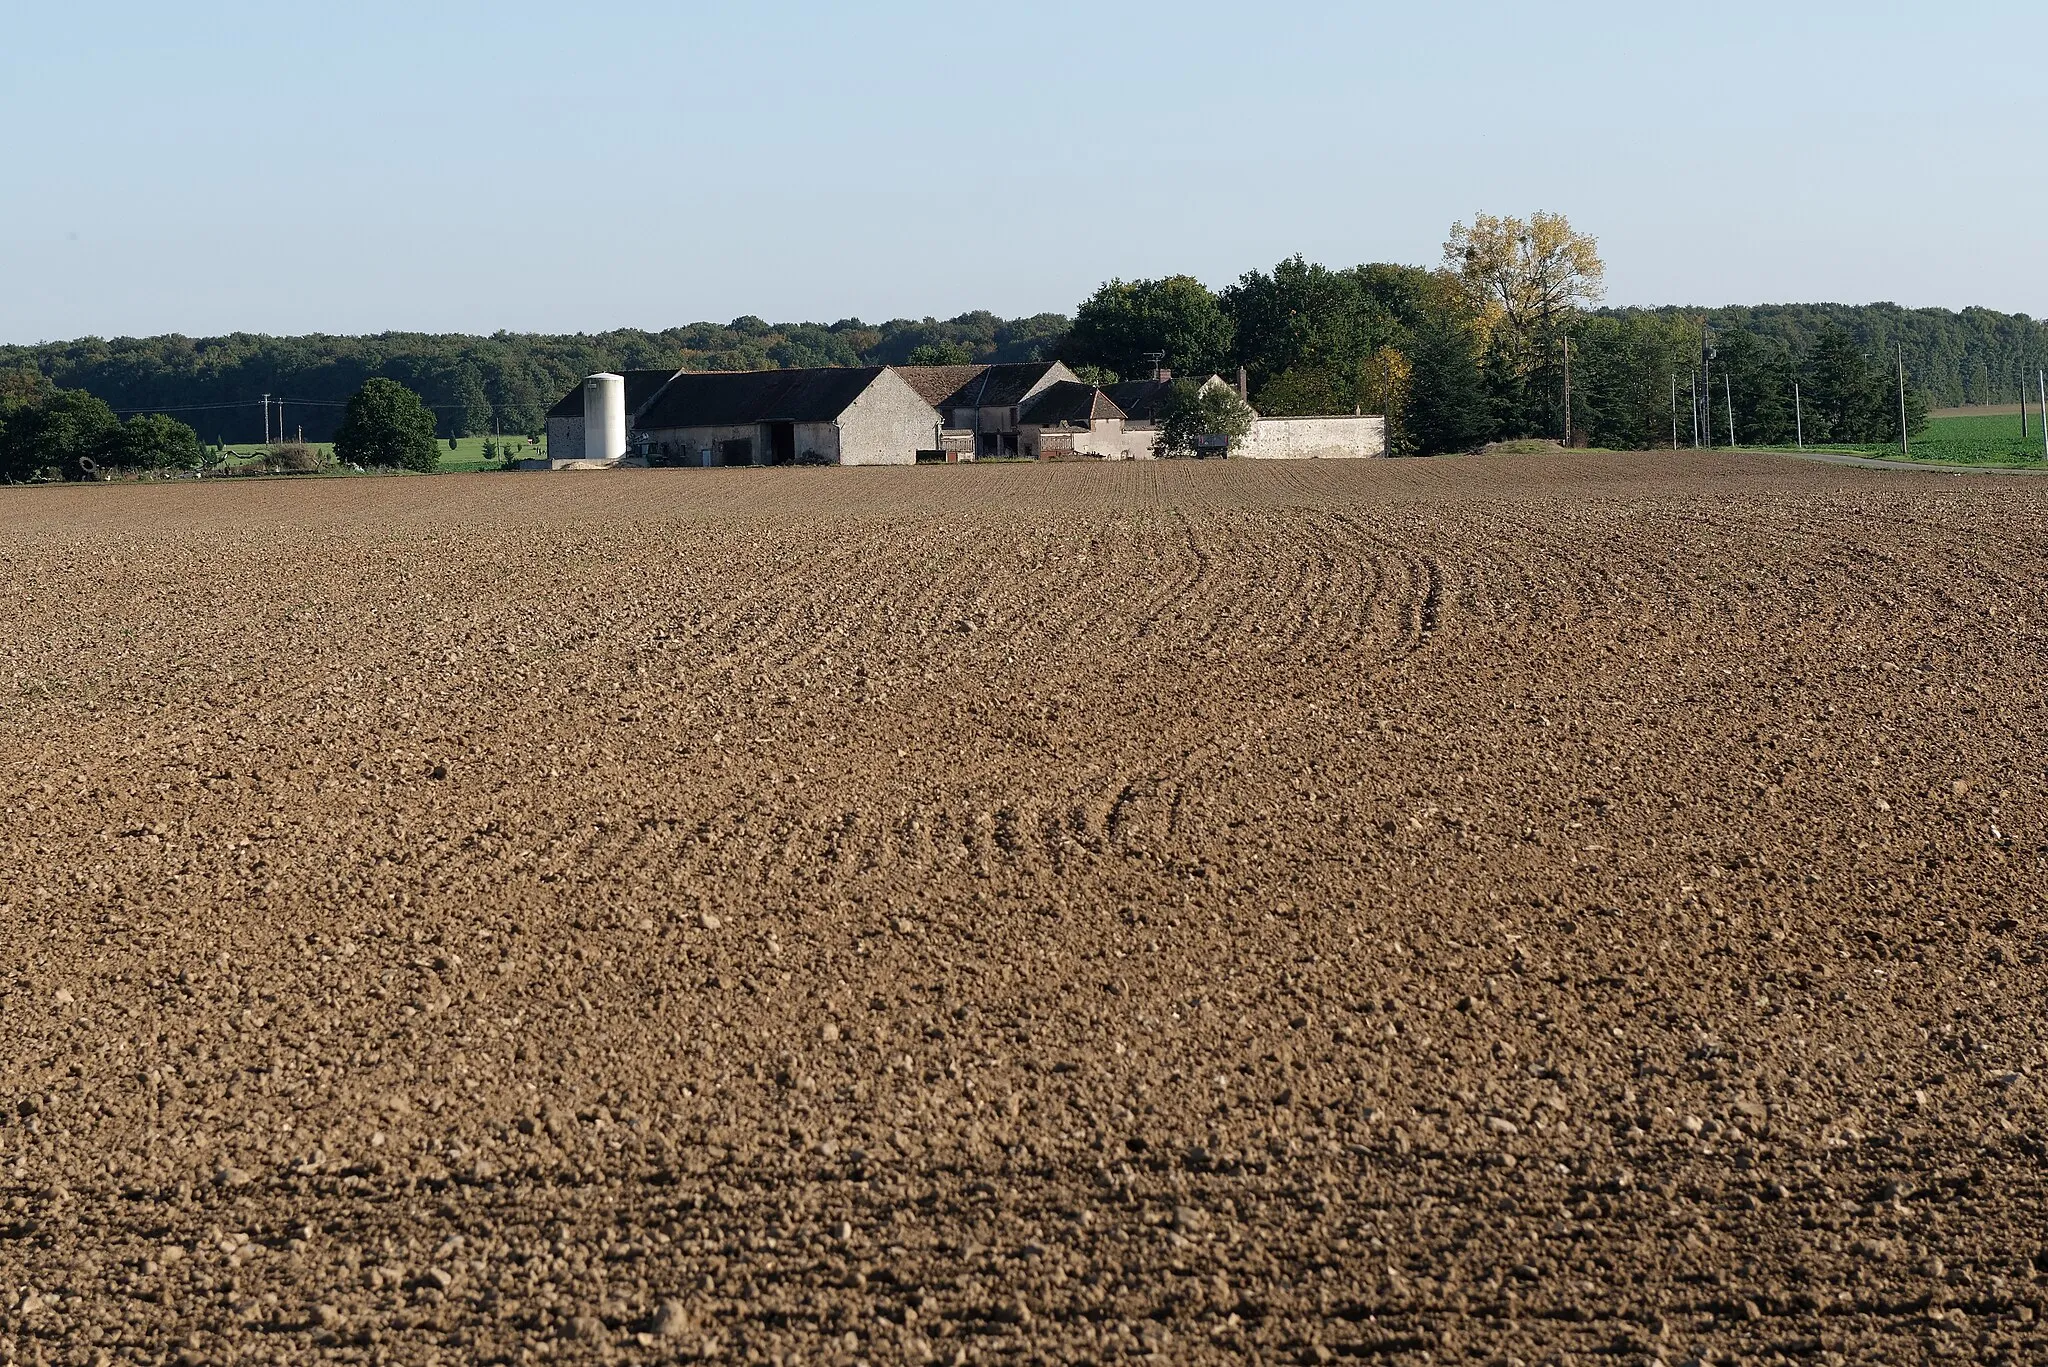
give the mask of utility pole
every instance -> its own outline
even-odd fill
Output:
[[[1570,354],[1569,333],[1563,334],[1564,445],[1568,450],[1572,444],[1572,418],[1571,395]]]
[[[1901,437],[1902,453],[1905,458],[1910,459],[1910,449],[1907,431],[1905,390],[1903,372],[1903,347],[1901,342],[1898,348],[1898,379],[1899,407],[1901,422]]]
[[[1671,421],[1671,436],[1672,448],[1675,452],[1678,448],[1678,425],[1676,419],[1676,373],[1672,372],[1670,417]]]
[[[1706,419],[1704,424],[1706,449],[1712,450],[1711,417],[1711,361],[1715,354],[1714,348],[1709,344],[1707,332],[1703,325],[1702,334],[1702,360],[1704,379],[1705,411]]]
[[[263,443],[268,446],[270,438],[270,395],[266,392],[262,397],[263,435]]]
[[[1698,390],[1698,372],[1694,371],[1689,377],[1689,386],[1691,405],[1693,448],[1697,450],[1701,447]]]
[[[2037,368],[2038,395],[2043,405],[2044,415],[2048,415],[2048,373]],[[2041,426],[2044,444],[2044,459],[2048,459],[2048,416],[2044,416]],[[2024,386],[2022,378],[2022,390]]]
[[[1727,371],[1724,368],[1724,394],[1730,431],[1728,445],[1732,448],[1737,445],[1734,411],[1732,405],[1732,392]]]
[[[2023,373],[2019,387],[2020,413],[2022,420],[2022,437],[2024,442],[2029,436],[2028,415]],[[2048,422],[2048,414],[2044,414],[2044,422]]]
[[[1803,451],[1803,414],[1799,381],[1794,380],[1795,396],[1795,431],[1798,450]]]

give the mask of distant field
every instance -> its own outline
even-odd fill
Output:
[[[1985,407],[1959,411],[1951,410],[1931,416],[1927,430],[1910,442],[1910,459],[1931,463],[2015,467],[2043,465],[2044,450],[2039,417],[2030,411],[2026,437],[2022,436],[2017,406],[2007,410]],[[1902,456],[1897,439],[1882,443],[1862,444],[1819,443],[1808,448],[1894,458]]]
[[[2020,410],[2016,402],[2009,404],[1989,404],[1939,408],[1931,410],[1930,416],[1936,418],[2011,415],[2016,419]],[[2030,402],[2029,407],[2030,415],[2034,406]]]
[[[516,446],[515,455],[520,458],[533,458],[541,455],[542,447],[528,445],[524,437],[496,437],[460,437],[452,450],[445,438],[437,442],[441,453],[441,470],[445,472],[472,472],[496,467],[500,462],[486,459],[483,450],[484,441],[491,441]],[[261,444],[231,444],[226,448],[231,461],[244,464],[269,449]],[[325,457],[332,458],[332,443],[306,443]]]
[[[2043,460],[2042,434],[2037,413],[2029,417],[2026,437],[2022,437],[2020,421],[2016,407],[2010,414],[1980,411],[1967,416],[1943,416],[1931,418],[1927,432],[1910,442],[1912,458],[1943,463],[2011,465],[2040,464]]]

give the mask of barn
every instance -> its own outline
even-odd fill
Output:
[[[622,376],[593,376],[557,403],[548,416],[548,465],[554,468],[587,468],[626,461],[656,465],[912,464],[918,451],[936,446],[936,411],[902,376],[888,366],[732,372],[628,372]]]

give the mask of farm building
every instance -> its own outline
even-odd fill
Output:
[[[909,464],[935,440],[936,412],[902,376],[886,366],[735,372],[630,372],[623,377],[595,376],[557,403],[548,416],[548,465],[561,469],[621,462],[676,465]]]
[[[1061,362],[1045,362],[937,367],[902,367],[902,371],[940,414],[946,435],[971,438],[965,449],[975,460],[1036,455],[1025,450],[1022,439],[1022,408],[1031,400],[1058,383],[1079,383],[1078,377]],[[933,390],[946,383],[953,383],[948,392],[933,394]]]
[[[951,461],[1002,459],[1149,459],[1155,454],[1160,412],[1173,384],[1170,375],[1100,387],[1085,382],[1064,364],[1055,361],[1011,364],[796,369],[746,372],[640,371],[592,376],[556,404],[547,417],[548,459],[526,463],[528,468],[598,468],[621,463],[667,465],[909,464],[924,456]],[[1251,433],[1232,454],[1244,458],[1363,458],[1386,454],[1384,421],[1377,416],[1257,418]],[[1212,374],[1203,387],[1228,385]]]
[[[546,415],[547,460],[523,462],[529,468],[563,468],[588,461],[600,464],[612,462],[624,455],[628,424],[678,372],[674,369],[626,371],[623,375],[593,375],[555,404]],[[615,419],[618,428],[614,434],[603,431]],[[586,409],[594,420],[586,431]]]

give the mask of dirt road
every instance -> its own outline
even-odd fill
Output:
[[[1732,455],[749,472],[0,490],[0,1356],[24,1362],[1318,1362],[2027,1362],[2048,1359],[2044,984],[2043,588],[2048,486]]]

